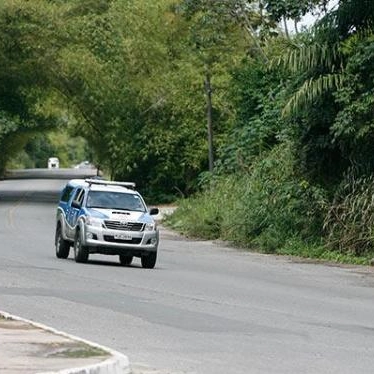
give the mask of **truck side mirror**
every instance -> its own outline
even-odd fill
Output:
[[[159,209],[157,208],[151,208],[149,214],[151,215],[155,215],[159,214]]]

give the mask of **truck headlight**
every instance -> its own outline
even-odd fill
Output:
[[[146,223],[145,226],[144,230],[147,231],[154,231],[156,227],[156,224],[154,223]]]
[[[102,219],[94,217],[87,217],[86,220],[86,224],[92,226],[98,227],[102,227],[103,221]]]

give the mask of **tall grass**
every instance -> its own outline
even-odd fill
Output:
[[[351,172],[346,175],[340,187],[336,192],[334,199],[329,209],[324,222],[324,226],[327,236],[327,241],[330,248],[335,249],[342,253],[348,254],[352,254],[356,256],[361,256],[369,254],[373,251],[374,245],[374,179],[373,175],[357,177]]]

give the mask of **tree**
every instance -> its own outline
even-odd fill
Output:
[[[270,18],[277,22],[283,21],[284,26],[287,37],[290,38],[289,34],[286,20],[289,19],[294,20],[295,25],[295,29],[297,32],[297,24],[301,19],[304,16],[309,12],[312,12],[316,10],[316,8],[322,8],[326,11],[326,6],[330,0],[265,0],[264,5],[265,9],[269,12]]]
[[[295,76],[296,88],[285,108],[284,113],[299,118],[299,122],[307,124],[300,136],[300,156],[306,161],[305,166],[315,177],[329,176],[340,180],[341,175],[347,168],[358,164],[365,169],[371,162],[366,151],[366,162],[361,158],[362,151],[370,147],[371,120],[369,99],[371,92],[370,76],[371,66],[371,50],[365,46],[370,45],[374,13],[372,7],[356,1],[341,1],[337,9],[328,13],[313,29],[311,33],[292,44],[283,60]],[[361,135],[365,133],[365,138]]]
[[[0,175],[3,174],[7,161],[23,146],[29,136],[37,131],[53,128],[56,122],[53,115],[41,116],[36,107],[48,96],[48,87],[47,78],[45,73],[53,63],[53,53],[56,41],[53,36],[58,20],[54,12],[55,8],[52,4],[46,5],[42,0],[37,0],[31,3],[20,1],[3,1],[0,6],[0,32],[2,36],[0,44],[0,63],[2,67],[0,74],[0,110],[2,114],[0,124],[0,147],[2,155],[0,162]]]
[[[202,79],[206,100],[206,107],[208,147],[209,171],[213,172],[214,163],[213,122],[213,98],[220,88],[211,83],[216,79],[216,76],[223,76],[222,71],[228,72],[234,61],[233,56],[244,57],[246,49],[248,45],[237,21],[242,9],[236,1],[213,1],[209,0],[201,1],[196,1],[186,0],[181,3],[180,9],[183,16],[187,19],[189,26],[188,41],[189,49],[194,56],[196,56],[195,62],[197,70],[202,75]],[[229,86],[229,80],[222,84],[226,84],[226,90]],[[228,74],[225,78],[230,79]]]

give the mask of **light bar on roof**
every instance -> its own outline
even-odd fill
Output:
[[[85,182],[89,183],[89,185],[95,184],[98,185],[104,185],[119,186],[135,189],[136,184],[133,182],[123,182],[113,181],[109,181],[94,179],[85,179]]]

